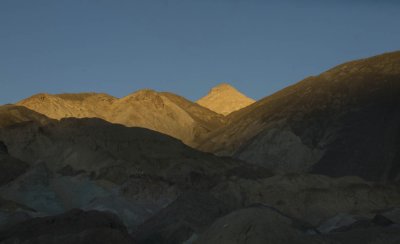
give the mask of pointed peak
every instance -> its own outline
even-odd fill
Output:
[[[253,99],[247,97],[232,86],[227,83],[222,83],[211,89],[211,91],[204,97],[197,101],[198,104],[222,115],[227,115],[233,112],[249,105],[255,102]]]
[[[131,94],[129,94],[133,96],[142,95],[153,95],[158,94],[158,92],[152,89],[140,89],[142,90],[138,90]]]
[[[222,83],[212,88],[211,91],[212,92],[214,91],[215,92],[232,91],[239,91],[236,88],[231,85],[227,83]]]

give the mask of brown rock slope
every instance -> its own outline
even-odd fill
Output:
[[[10,105],[3,105],[5,106],[0,106],[0,128],[2,128],[14,125],[20,123],[25,122],[34,121],[40,124],[43,124],[50,120],[45,116],[41,114],[26,108],[22,106]]]
[[[120,99],[115,98],[106,94],[85,93],[79,94],[63,94],[57,95],[43,94],[39,94],[19,102],[18,104],[55,119],[60,119],[69,117],[82,118],[100,118],[113,123],[121,124],[132,127],[142,127],[157,131],[177,138],[190,145],[200,136],[218,128],[224,123],[224,117],[183,98],[170,93],[161,93],[150,90],[141,90]]]
[[[211,91],[204,97],[197,101],[198,104],[211,110],[215,112],[226,116],[227,115],[233,112],[253,104],[256,101],[247,97],[236,89],[230,85],[225,83],[223,83],[211,89]]]
[[[261,100],[229,116],[229,124],[210,135],[199,148],[203,150],[229,155],[282,172],[312,171],[333,176],[356,175],[372,180],[400,180],[400,52],[393,52],[366,59],[346,63],[314,77],[310,77]]]

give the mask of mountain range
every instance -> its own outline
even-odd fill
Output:
[[[131,127],[133,126],[147,128],[172,136],[181,140],[187,144],[192,145],[197,138],[223,125],[225,121],[224,117],[214,112],[175,94],[162,92],[158,92],[151,90],[141,90],[119,99],[106,94],[87,93],[75,94],[60,94],[56,95],[46,94],[38,94],[17,103],[16,105],[23,106],[54,119],[71,118],[99,118],[114,123],[120,124]]]
[[[258,101],[249,98],[230,85],[223,83],[211,89],[209,94],[195,102],[171,93],[151,90],[141,90],[121,98],[99,93],[57,94],[38,94],[13,104],[0,106],[0,243],[244,243],[400,243],[400,52],[393,52],[342,64],[318,75],[309,77]]]

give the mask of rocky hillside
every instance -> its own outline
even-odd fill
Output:
[[[281,172],[315,172],[333,176],[356,175],[372,180],[400,180],[400,172],[400,51],[343,64],[317,76],[310,77],[261,100],[229,116],[229,124],[211,134],[200,147],[202,150],[214,152],[223,155],[229,155]]]
[[[356,177],[347,177],[335,179],[321,175],[293,174],[289,175],[267,177],[260,179],[246,179],[232,177],[216,185],[210,190],[206,192],[193,192],[189,194],[183,194],[172,203],[148,219],[133,232],[135,238],[140,243],[238,243],[265,243],[265,239],[272,243],[376,243],[381,239],[393,240],[386,243],[396,243],[400,236],[397,228],[390,228],[396,223],[400,223],[400,210],[393,207],[400,203],[400,192],[398,186],[373,184]],[[370,242],[353,242],[356,237],[355,230],[364,234],[373,231],[373,236],[369,235]],[[334,235],[340,231],[343,236],[341,242],[337,242],[329,235]]]
[[[226,116],[227,115],[233,112],[241,109],[250,105],[256,101],[247,97],[236,89],[230,85],[225,83],[223,83],[211,89],[209,93],[204,97],[198,100],[197,103],[202,106],[207,108],[215,112]]]
[[[59,119],[71,117],[78,118],[100,118],[112,123],[116,123],[131,127],[142,127],[157,131],[177,138],[190,145],[200,137],[220,127],[224,124],[224,120],[223,116],[202,107],[182,97],[169,93],[161,93],[150,90],[141,90],[120,99],[104,94],[89,93],[52,95],[48,94],[38,94],[17,103],[18,105],[23,106],[54,119]]]
[[[344,239],[350,243],[355,234],[350,231],[372,232],[388,240],[397,239],[397,229],[393,229],[387,223],[400,223],[396,208],[400,203],[400,191],[398,186],[370,183],[356,177],[333,179],[326,176],[302,174],[274,175],[264,168],[226,157],[219,157],[192,149],[174,138],[143,128],[132,128],[110,123],[100,119],[83,119],[69,118],[58,121],[44,118],[44,122],[35,120],[18,122],[0,129],[0,243],[85,243],[95,240],[99,243],[193,243],[230,243],[233,239],[242,244],[249,240],[274,240],[278,243],[284,243],[292,238],[311,243],[333,243],[334,238]],[[9,121],[17,121],[13,116],[27,118],[34,112],[24,108],[22,112],[8,116]],[[259,228],[270,225],[271,231],[259,233]],[[359,227],[360,223],[371,228],[366,231]],[[253,225],[255,230],[246,232]]]
[[[2,128],[14,125],[20,123],[25,122],[32,121],[36,122],[40,124],[44,124],[48,122],[49,118],[41,114],[26,108],[22,106],[10,105],[3,105],[5,106],[0,106],[0,128]]]
[[[228,158],[220,158],[210,154],[200,152],[190,148],[174,138],[143,128],[129,128],[121,125],[111,124],[101,119],[75,119],[71,118],[58,121],[52,121],[44,125],[33,122],[18,123],[0,130],[1,151],[0,156],[0,169],[6,169],[1,173],[2,179],[0,189],[0,197],[24,206],[31,211],[17,211],[20,215],[36,217],[59,214],[74,208],[105,210],[110,210],[119,216],[127,227],[131,229],[139,224],[156,212],[175,200],[183,192],[196,190],[206,191],[225,178],[236,177],[254,179],[271,175],[268,171]],[[7,220],[4,224],[14,219],[15,211],[2,213],[0,207],[0,230],[3,219]]]

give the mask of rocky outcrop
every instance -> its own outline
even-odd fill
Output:
[[[247,97],[241,93],[236,89],[227,83],[223,83],[211,89],[209,93],[204,97],[198,100],[197,103],[204,107],[205,107],[217,113],[221,114],[225,116],[231,114],[231,113],[253,104],[256,101]]]
[[[200,149],[223,155],[230,155],[281,172],[313,172],[334,176],[357,175],[369,180],[382,181],[396,181],[400,179],[399,155],[400,135],[400,69],[400,52],[394,52],[366,59],[346,63],[314,77],[310,77],[261,100],[229,116],[229,124],[213,132],[199,145]]]

